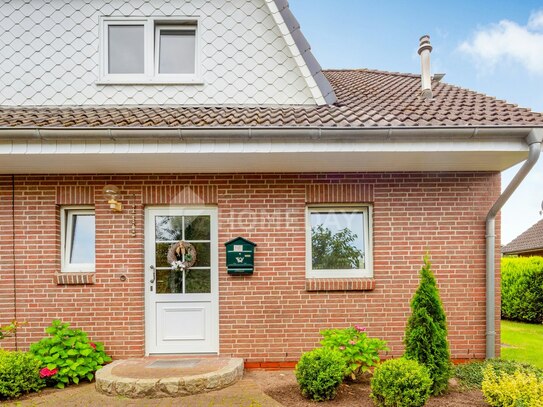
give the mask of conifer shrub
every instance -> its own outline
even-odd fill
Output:
[[[425,257],[423,266],[420,272],[421,277],[419,286],[414,295],[411,302],[412,313],[408,320],[405,338],[406,351],[404,356],[408,359],[416,360],[427,368],[433,382],[432,389],[432,395],[442,394],[448,388],[448,381],[452,374],[452,367],[447,336],[447,326],[446,317],[435,278],[431,270],[431,265],[427,255]]]
[[[336,395],[339,386],[343,381],[346,364],[345,360],[339,351],[332,349],[322,348],[318,348],[303,354],[299,362],[296,366],[295,372],[296,378],[303,396],[316,401],[321,401],[332,400]]]
[[[502,302],[501,309],[502,318],[516,321],[532,323],[543,323],[543,257],[537,257],[502,258],[501,267],[502,272],[501,283]]]
[[[425,405],[430,396],[432,386],[432,382],[427,369],[416,361],[402,358],[387,360],[375,369],[371,382],[371,392],[370,396],[376,405],[382,407],[420,407]]]

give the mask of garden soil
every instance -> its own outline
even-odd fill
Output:
[[[328,406],[339,407],[375,407],[369,396],[370,392],[369,382],[369,378],[361,379],[360,382],[342,384],[335,399],[331,401],[320,403],[308,400],[301,396],[293,371],[250,371],[245,373],[245,378],[253,380],[259,385],[263,392],[283,405],[287,407],[324,407]],[[425,406],[432,407],[488,407],[480,391],[470,391],[466,392],[452,391],[443,396],[431,398]]]

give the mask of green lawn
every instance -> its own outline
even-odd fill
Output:
[[[543,369],[543,325],[522,323],[507,321],[502,321],[501,340],[502,344],[501,353],[503,359],[508,359],[532,364]]]

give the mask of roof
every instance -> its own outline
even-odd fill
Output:
[[[0,128],[56,128],[172,127],[177,128],[226,127],[352,127],[356,128],[399,127],[466,127],[491,126],[532,127],[543,126],[543,115],[489,96],[445,83],[434,83],[434,97],[432,101],[420,98],[420,75],[396,73],[365,69],[355,70],[323,70],[337,97],[337,101],[334,105],[311,106],[195,106],[99,107],[0,107]]]
[[[530,251],[534,250],[543,249],[543,219],[542,219],[512,241],[508,244],[502,247],[502,253],[507,254],[511,254]]]

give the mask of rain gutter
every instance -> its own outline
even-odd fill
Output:
[[[92,128],[76,127],[0,127],[0,139],[60,139],[64,138],[107,139],[164,138],[205,138],[236,137],[240,138],[273,137],[282,138],[305,137],[316,139],[321,138],[325,139],[337,137],[374,137],[381,140],[398,136],[403,138],[410,137],[423,139],[432,137],[441,138],[451,138],[465,140],[482,137],[503,136],[509,138],[525,138],[533,127],[492,126],[440,127],[403,127],[354,128],[350,127],[208,127],[97,127]]]

